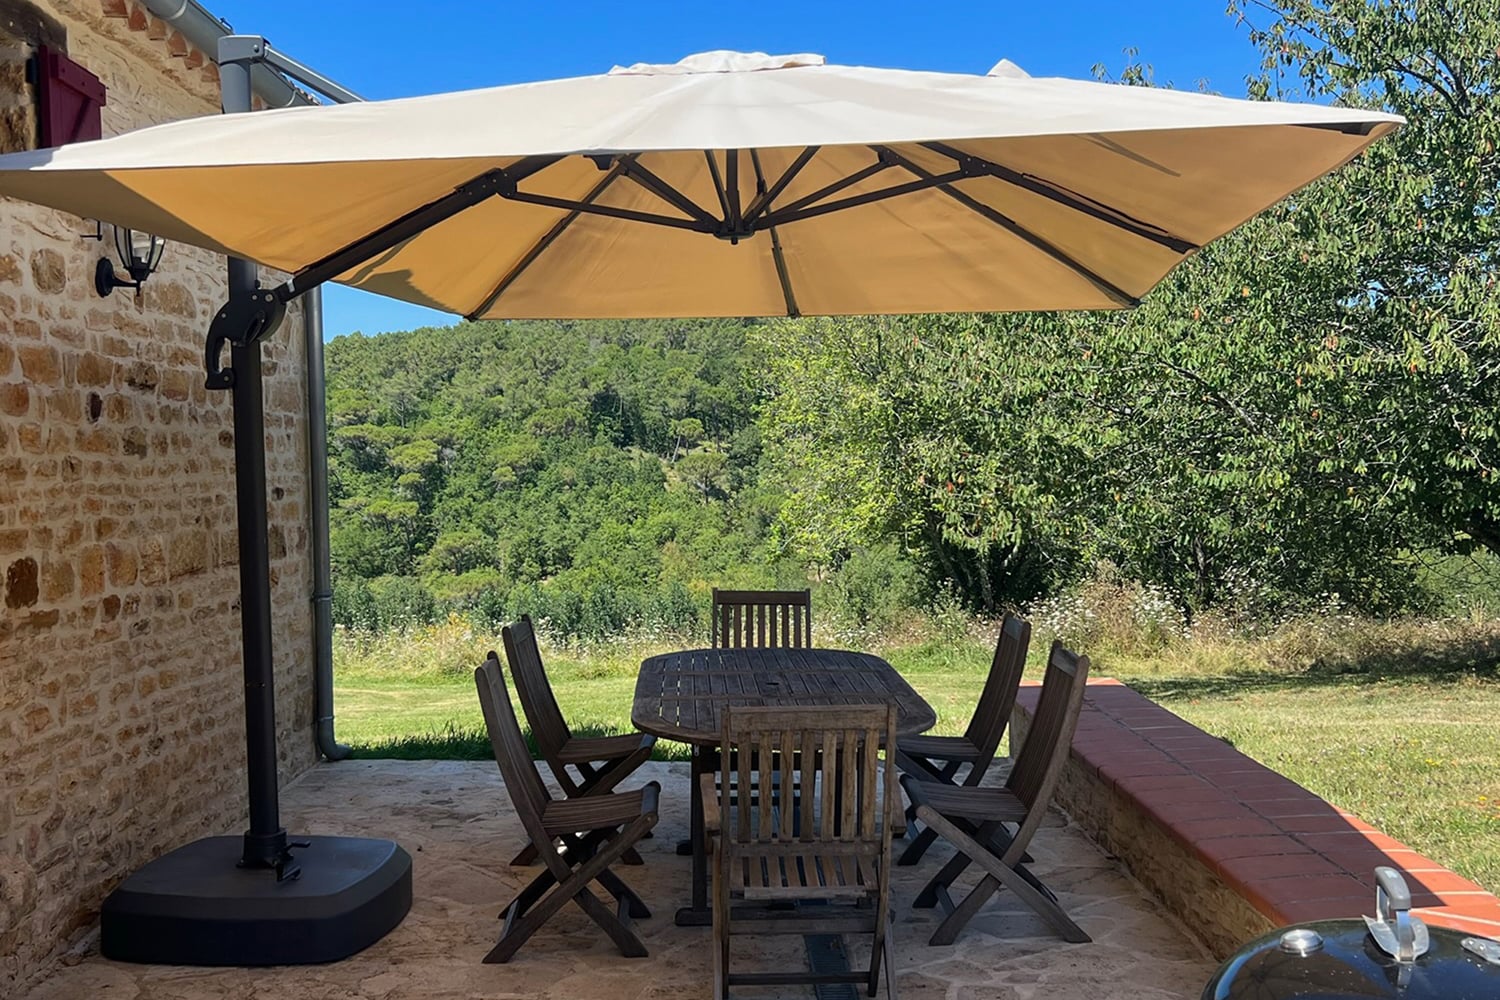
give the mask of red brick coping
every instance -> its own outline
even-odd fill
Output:
[[[1070,759],[1071,785],[1106,789],[1115,800],[1109,808],[1137,811],[1205,869],[1276,927],[1323,918],[1349,918],[1373,911],[1373,868],[1388,864],[1402,872],[1412,891],[1414,909],[1426,922],[1500,939],[1500,900],[1488,892],[1189,723],[1116,680],[1090,681]],[[1017,721],[1026,726],[1040,688],[1028,683],[1018,696]],[[1132,859],[1115,844],[1107,844],[1133,869]]]

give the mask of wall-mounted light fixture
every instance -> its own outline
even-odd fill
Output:
[[[124,280],[117,275],[114,265],[106,258],[101,258],[96,267],[95,284],[96,290],[101,297],[108,297],[115,288],[126,287],[135,288],[138,296],[145,279],[157,269],[166,241],[161,237],[119,226],[114,226],[114,239],[117,256],[132,280]]]

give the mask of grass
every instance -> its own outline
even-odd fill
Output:
[[[1376,622],[1336,616],[1301,620],[1252,636],[1201,622],[1189,638],[1182,629],[1151,630],[1097,600],[1083,627],[1032,613],[1038,627],[1031,660],[1037,672],[1053,631],[1094,658],[1096,674],[1117,677],[1184,718],[1494,892],[1500,886],[1500,621]],[[489,759],[471,670],[498,641],[457,620],[403,637],[337,636],[335,644],[337,734],[365,757]],[[900,635],[819,635],[821,642],[878,651],[935,707],[940,734],[963,730],[988,670],[993,624],[929,622]],[[627,730],[637,667],[644,656],[694,640],[642,639],[587,647],[548,647],[543,651],[562,707],[577,729],[601,733]],[[663,742],[658,755],[679,758],[686,748]]]

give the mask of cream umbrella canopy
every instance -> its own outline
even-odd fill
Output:
[[[1351,157],[1402,122],[1395,116],[1354,109],[1231,100],[1205,95],[1027,76],[1004,61],[985,77],[826,65],[821,56],[714,52],[670,64],[621,67],[603,75],[401,100],[207,116],[57,149],[0,156],[0,193],[230,255],[228,303],[215,314],[206,339],[208,386],[233,390],[250,827],[242,840],[208,837],[151,862],[113,892],[102,908],[101,948],[108,957],[196,964],[282,964],[340,958],[377,939],[402,919],[410,902],[410,859],[390,841],[329,837],[290,841],[278,818],[260,340],[277,329],[287,302],[329,280],[477,318],[736,316],[1128,308],[1186,256]],[[225,51],[263,53],[264,40],[244,35],[219,42],[226,109],[249,108],[248,61]],[[272,288],[259,287],[252,261],[292,275]],[[245,876],[271,869],[276,883]]]
[[[1111,308],[1131,306],[1185,256],[1351,157],[1399,124],[1397,116],[1349,108],[1226,99],[1210,95],[1028,76],[1006,61],[982,76],[827,65],[821,56],[716,52],[670,64],[617,67],[609,74],[401,100],[218,116],[171,123],[96,142],[0,157],[0,192],[259,262],[296,276],[276,292],[281,300],[328,279],[474,318],[728,316]]]

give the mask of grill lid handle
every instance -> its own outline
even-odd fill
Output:
[[[1364,917],[1371,937],[1382,950],[1402,964],[1413,963],[1430,948],[1428,929],[1421,920],[1410,915],[1411,899],[1409,888],[1400,873],[1392,867],[1380,866],[1375,869],[1376,887],[1376,917]]]

